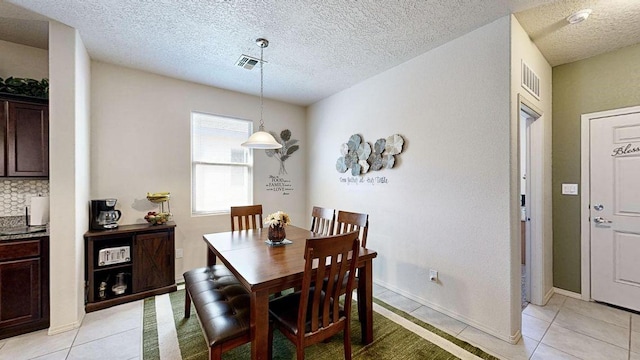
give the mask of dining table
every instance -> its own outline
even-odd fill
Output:
[[[268,228],[204,234],[203,239],[208,246],[207,261],[209,266],[214,265],[219,260],[231,271],[250,294],[250,307],[251,359],[267,359],[269,351],[268,335],[269,327],[269,296],[284,290],[301,286],[305,264],[304,254],[306,239],[321,236],[306,229],[294,226],[286,226],[286,239],[291,243],[275,245],[267,243]],[[363,343],[368,344],[373,341],[372,260],[377,256],[377,252],[367,248],[360,247],[358,257],[358,296],[359,300],[358,307]]]

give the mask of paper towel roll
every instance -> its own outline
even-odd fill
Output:
[[[30,225],[46,225],[49,220],[49,196],[42,196],[38,197],[31,197]]]

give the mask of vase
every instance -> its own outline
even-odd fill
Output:
[[[269,226],[268,231],[268,239],[272,241],[273,242],[280,242],[284,240],[286,236],[285,230],[284,226],[280,225],[278,226]]]

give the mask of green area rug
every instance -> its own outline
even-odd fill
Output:
[[[357,312],[357,307],[354,302],[351,320],[353,359],[459,359],[457,357],[380,314],[374,312],[374,341],[365,347],[360,343],[361,335]],[[188,319],[184,319],[184,289],[169,294],[182,360],[208,360],[208,349],[198,321],[192,307],[192,316]],[[143,354],[144,360],[153,360],[160,359],[155,301],[154,297],[145,299],[144,305]],[[376,299],[377,304],[428,330],[483,359],[492,360],[496,358],[473,346]],[[305,359],[343,359],[342,335],[338,334],[332,338],[330,342],[317,344],[305,349]],[[292,343],[277,331],[274,333],[273,359],[295,359],[295,349]],[[237,360],[250,358],[250,344],[246,344],[224,354],[222,359]]]

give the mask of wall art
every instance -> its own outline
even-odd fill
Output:
[[[283,175],[287,173],[285,166],[285,162],[293,153],[299,149],[299,145],[297,145],[298,140],[294,139],[291,139],[291,130],[286,129],[281,131],[279,136],[274,132],[269,132],[281,145],[282,143],[282,148],[278,149],[273,149],[265,150],[267,156],[276,158],[280,163],[279,175]]]
[[[371,171],[378,171],[382,169],[392,169],[395,163],[395,156],[401,153],[404,145],[404,140],[402,136],[398,134],[376,140],[373,147],[367,142],[363,141],[362,137],[358,134],[354,134],[349,138],[348,142],[341,145],[340,150],[342,156],[337,159],[336,166],[337,172],[344,173],[350,169],[353,176],[365,174]]]

